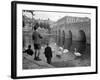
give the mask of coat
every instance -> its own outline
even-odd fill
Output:
[[[45,48],[45,52],[44,53],[47,58],[51,58],[52,57],[52,53],[51,46],[50,48],[49,46]]]

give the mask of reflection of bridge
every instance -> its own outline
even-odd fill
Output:
[[[72,40],[81,41],[87,41],[85,42],[90,43],[90,28],[91,24],[90,26],[91,22],[90,24],[90,19],[86,17],[75,17],[67,16],[62,18],[56,22],[54,27],[53,28],[53,29],[56,33],[57,35],[64,36],[65,34],[65,38],[72,38]]]

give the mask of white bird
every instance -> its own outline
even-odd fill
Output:
[[[61,58],[62,52],[61,50],[57,50],[59,51],[57,52],[56,57]]]
[[[57,55],[62,55],[63,51],[63,49],[64,48],[60,47],[58,49]]]
[[[77,56],[81,56],[82,54],[78,52],[77,51],[75,47],[75,52],[73,53]]]
[[[59,47],[59,50],[62,51],[63,51],[63,47]]]
[[[69,51],[68,49],[64,49],[63,52],[64,53],[70,52]]]

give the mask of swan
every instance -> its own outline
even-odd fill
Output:
[[[56,57],[61,58],[62,53],[63,52],[59,50],[56,55]]]
[[[63,51],[63,47],[59,47],[59,50],[62,51]]]
[[[82,54],[78,52],[77,51],[75,47],[74,51],[75,50],[74,54],[77,56],[81,56]]]
[[[69,51],[68,49],[64,49],[63,52],[64,53],[70,52]]]
[[[55,55],[59,58],[61,58],[61,56],[63,53],[63,47],[59,47],[58,50],[57,54]]]
[[[61,47],[60,46],[57,52],[57,55],[62,55],[63,52],[63,48]]]

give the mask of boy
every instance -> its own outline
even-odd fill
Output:
[[[41,42],[42,36],[38,33],[40,32],[37,32],[38,25],[37,23],[34,27],[34,31],[32,35],[32,38],[34,42],[35,55],[34,60],[42,60],[39,58],[41,46]]]
[[[52,53],[51,47],[50,47],[48,43],[47,42],[47,47],[45,49],[44,53],[47,60],[47,63],[50,64],[51,63]]]

